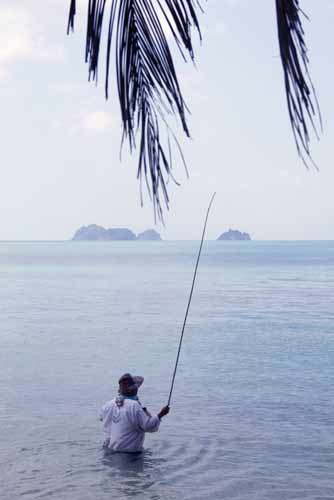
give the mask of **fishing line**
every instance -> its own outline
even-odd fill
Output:
[[[179,343],[176,359],[171,385],[168,401],[167,405],[170,406],[170,403],[174,386],[175,378],[177,370],[180,354],[184,333],[188,314],[192,297],[195,282],[200,258],[206,229],[209,213],[216,193],[214,193],[211,198],[207,211],[203,230],[202,235],[201,242],[197,259],[193,279],[191,289],[187,306],[184,320],[180,338]]]

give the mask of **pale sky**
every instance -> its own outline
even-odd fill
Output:
[[[196,69],[191,63],[185,64],[178,58],[179,80],[191,114],[188,119],[192,140],[183,139],[180,127],[174,129],[183,146],[190,175],[188,180],[176,153],[173,173],[182,186],[170,184],[171,208],[165,215],[166,228],[154,223],[152,206],[145,192],[144,208],[140,207],[139,185],[136,178],[137,158],[135,153],[131,156],[125,143],[121,163],[119,159],[121,124],[114,78],[110,84],[113,90],[108,103],[103,98],[103,64],[98,86],[87,82],[87,67],[83,62],[86,0],[80,0],[74,35],[65,36],[69,0],[0,0],[0,131],[1,135],[0,240],[69,240],[78,227],[93,223],[109,227],[127,227],[137,232],[154,226],[165,239],[200,239],[207,204],[213,191],[217,192],[208,227],[208,239],[214,239],[229,228],[249,232],[254,239],[334,239],[334,177],[333,154],[334,124],[334,64],[333,52],[334,0],[301,0],[300,5],[310,18],[310,22],[304,21],[312,74],[323,116],[324,132],[319,143],[313,137],[312,152],[320,171],[306,169],[297,155],[288,118],[277,40],[274,0],[210,0],[202,2],[205,12],[199,16],[203,32],[203,44],[196,43]]]

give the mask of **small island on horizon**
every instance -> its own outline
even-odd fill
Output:
[[[86,226],[81,226],[74,234],[71,241],[162,241],[161,235],[155,229],[148,229],[138,233],[137,236],[130,228],[109,228],[107,229],[102,226],[95,224],[91,224]],[[229,229],[228,231],[222,233],[215,241],[250,241],[251,239],[250,234],[246,232],[242,232],[238,230]]]
[[[221,234],[217,239],[217,241],[250,241],[251,239],[249,233],[243,232],[238,231],[240,230],[235,230],[229,229],[228,231]]]
[[[137,235],[131,230],[127,228],[111,228],[107,229],[101,226],[94,224],[80,227],[75,233],[71,241],[160,241],[161,237],[159,233],[153,229],[149,229],[142,232]]]

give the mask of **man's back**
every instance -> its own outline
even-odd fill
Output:
[[[104,429],[107,436],[107,447],[116,451],[123,451],[132,452],[141,451],[143,447],[145,432],[154,432],[159,429],[160,421],[159,416],[149,416],[137,400],[125,398],[121,401],[117,398],[105,404],[101,411],[100,415],[104,425]]]

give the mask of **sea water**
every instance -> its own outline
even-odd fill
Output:
[[[116,395],[118,377],[126,371],[146,377],[139,397],[153,414],[166,404],[177,347],[190,289],[199,242],[96,242],[22,243],[0,243],[0,500],[31,499],[82,500],[127,499],[228,500],[282,500],[303,499],[334,500],[334,242],[205,242],[186,329],[170,414],[162,420],[159,433],[146,436],[146,451],[140,455],[105,455],[101,445],[103,436],[97,412],[103,403]]]

